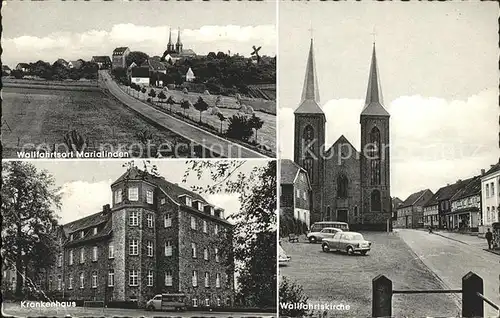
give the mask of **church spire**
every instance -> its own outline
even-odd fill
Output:
[[[171,37],[171,27],[169,30],[169,35],[168,46],[169,46],[173,45]]]
[[[181,36],[180,28],[178,28],[178,34],[177,41],[177,45],[182,45],[181,41],[181,37],[180,34]]]
[[[295,113],[323,113],[319,105],[319,90],[317,76],[315,67],[315,63],[313,45],[313,39],[311,38],[309,53],[307,61],[304,83],[301,100],[301,104]]]
[[[378,69],[376,55],[375,43],[373,43],[373,47],[371,63],[369,75],[365,106],[361,114],[362,115],[368,115],[389,116],[389,113],[384,109],[383,104],[383,99]]]

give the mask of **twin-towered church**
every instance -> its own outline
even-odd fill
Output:
[[[328,220],[349,222],[351,229],[363,229],[384,230],[391,224],[390,165],[389,143],[390,139],[389,123],[390,115],[384,107],[374,44],[365,105],[360,115],[361,147],[360,152],[342,135],[329,149],[325,143],[325,129],[326,119],[319,103],[319,91],[315,66],[312,38],[310,47],[300,107],[295,110],[294,161],[306,170],[309,176],[312,189],[311,223]]]

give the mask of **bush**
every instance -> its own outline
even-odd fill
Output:
[[[285,237],[289,235],[290,234],[298,234],[296,235],[305,234],[308,230],[307,225],[301,220],[299,220],[293,217],[290,217],[286,215],[282,215],[280,218],[280,236]]]
[[[128,301],[112,301],[107,304],[108,309],[109,308],[118,308],[133,309],[137,309],[138,307],[138,302]]]
[[[10,75],[17,79],[22,79],[24,76],[23,72],[19,70],[12,70]]]
[[[250,138],[253,134],[253,131],[250,123],[247,117],[243,115],[234,115],[229,118],[229,124],[226,133],[226,137],[237,139],[246,142],[248,142]]]
[[[279,304],[299,304],[301,303],[306,304],[308,300],[308,297],[304,295],[303,288],[296,283],[291,281],[284,276],[280,278],[279,295]],[[284,308],[280,306],[280,311],[279,315],[283,317],[303,317],[309,314],[307,309]]]
[[[150,103],[152,102],[151,98],[147,98],[147,102]]]

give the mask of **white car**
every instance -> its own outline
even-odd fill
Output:
[[[308,239],[310,243],[315,243],[320,242],[325,238],[329,238],[333,237],[336,233],[341,232],[342,232],[342,230],[337,228],[323,228],[321,231],[317,232],[311,232],[307,234],[307,239]]]

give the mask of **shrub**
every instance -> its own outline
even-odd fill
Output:
[[[242,115],[234,115],[229,118],[229,123],[228,128],[226,134],[227,137],[237,139],[243,141],[248,142],[250,138],[253,134],[252,128],[247,117]]]
[[[308,297],[304,294],[302,286],[296,283],[291,281],[284,276],[280,278],[279,295],[279,304],[292,304],[307,303]],[[282,317],[303,317],[308,315],[308,309],[288,308],[280,306],[280,311],[279,315]]]

